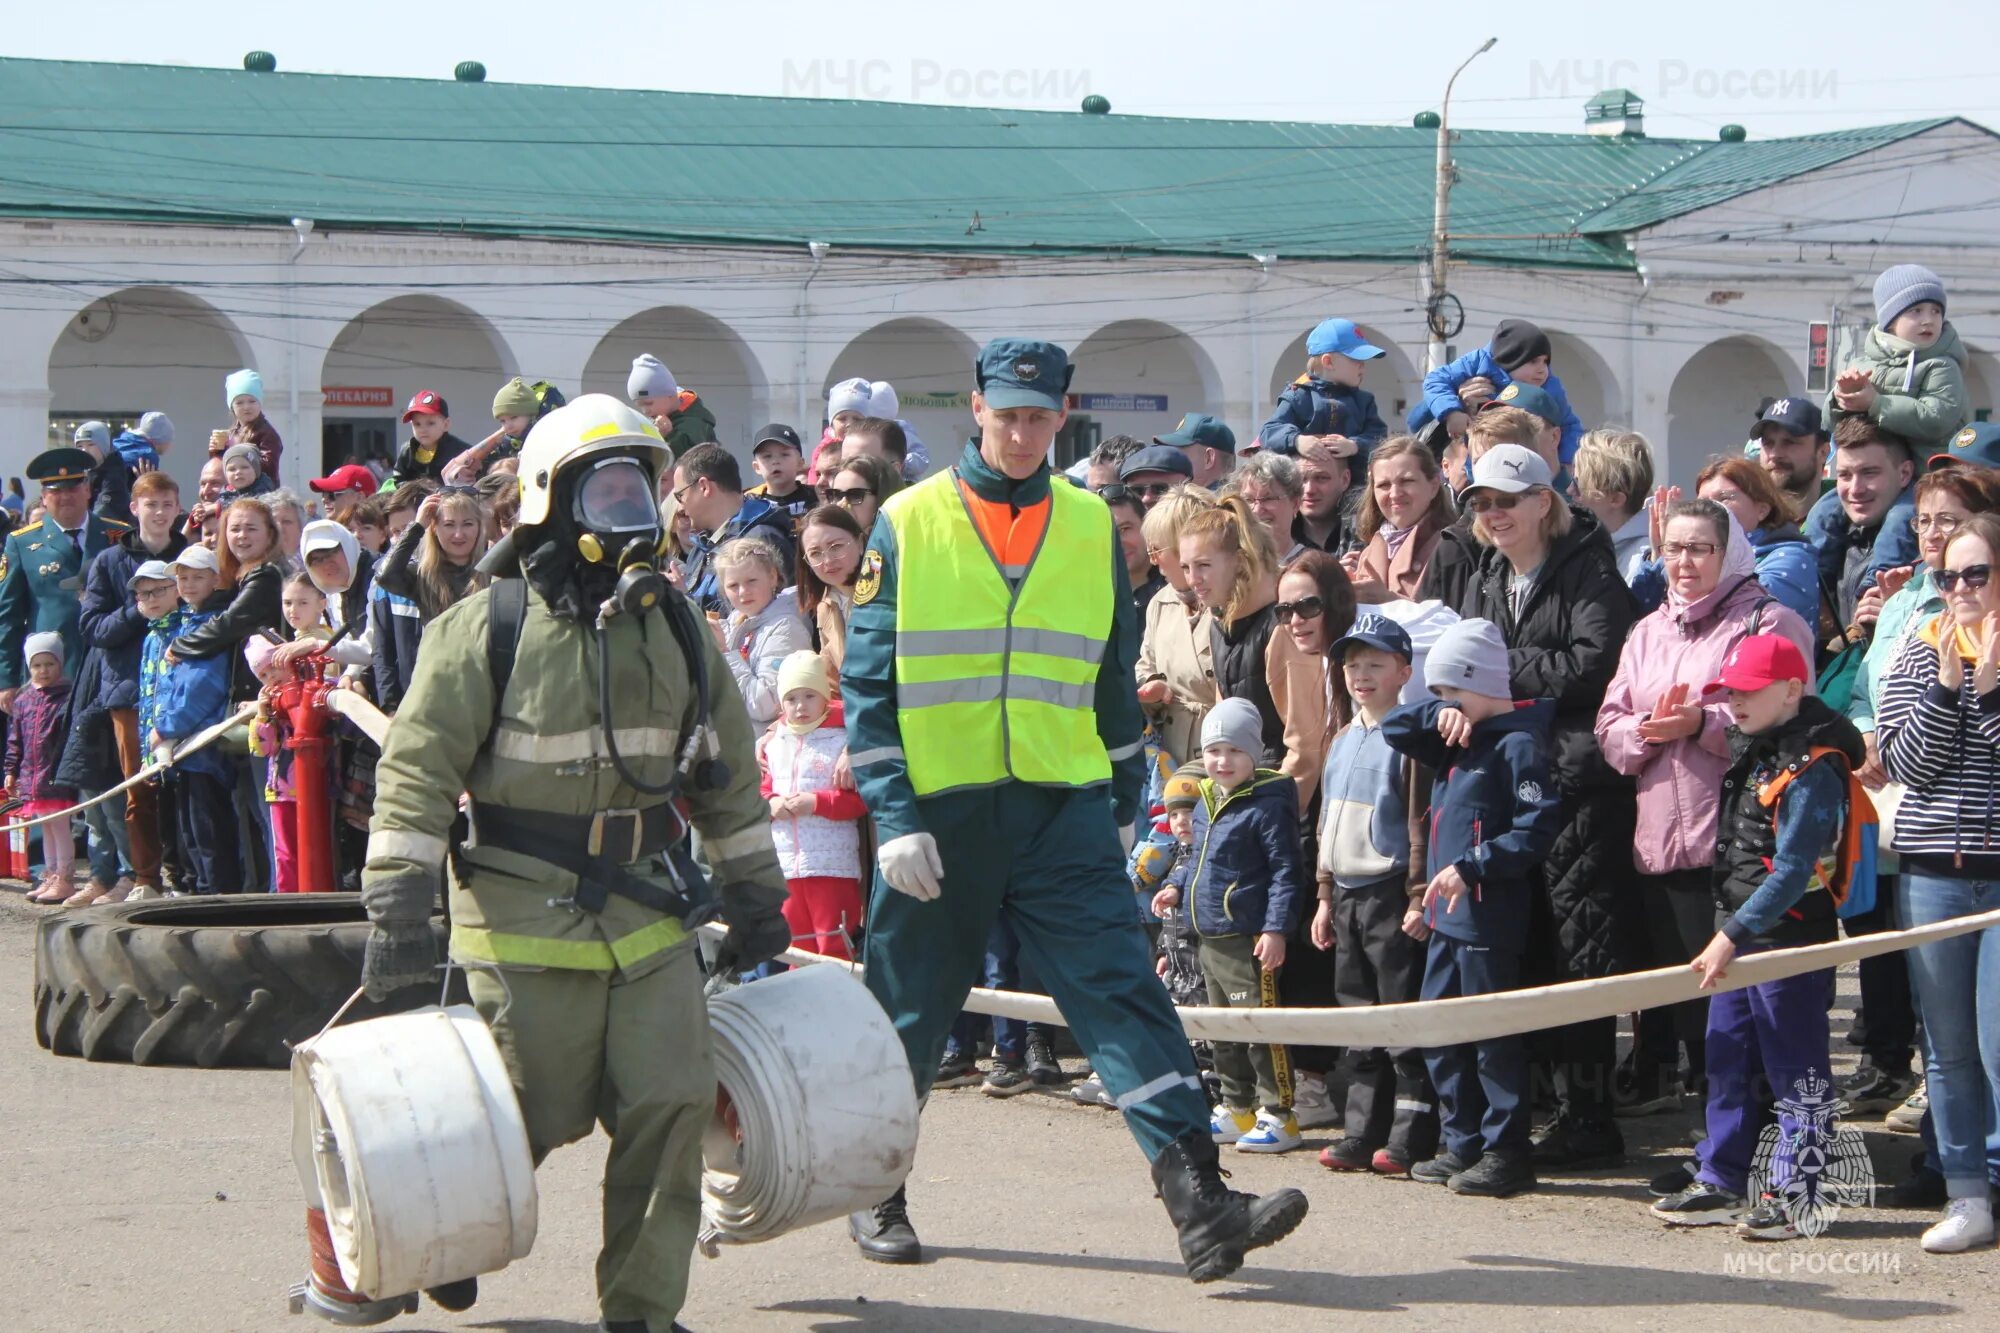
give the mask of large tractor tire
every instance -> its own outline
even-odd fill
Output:
[[[100,906],[46,917],[38,925],[34,990],[36,1034],[41,1045],[55,1053],[99,1061],[226,1068],[288,1067],[291,1046],[317,1034],[357,989],[369,926],[357,893],[194,897]],[[437,986],[410,987],[380,1005],[362,997],[342,1021],[354,1021],[438,1002]],[[433,923],[441,960],[445,946],[442,920]],[[454,999],[463,999],[463,974],[454,974]]]

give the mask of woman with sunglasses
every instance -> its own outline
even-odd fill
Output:
[[[852,607],[853,591],[868,536],[849,509],[835,504],[823,504],[808,512],[800,536],[801,561],[798,573],[798,605],[800,614],[813,626],[820,655],[830,668],[836,685],[844,657],[847,616]]]
[[[2000,555],[2000,514],[1972,514],[1946,544],[1943,562],[1930,575],[1946,601],[1943,613],[1925,618],[1893,663],[1883,687],[1876,723],[1881,762],[1889,778],[1906,787],[1894,819],[1894,840],[1902,867],[1896,898],[1903,923],[1915,927],[2000,908],[2000,685],[2000,585],[1993,572]],[[1996,1234],[1989,1192],[1986,1137],[2000,1086],[2000,931],[1991,928],[1908,950],[1909,966],[1925,1033],[1927,1093],[1948,1203],[1945,1215],[1921,1237],[1926,1252],[1949,1253],[1993,1246]]]
[[[1357,601],[1365,604],[1418,599],[1418,590],[1441,533],[1457,520],[1456,509],[1435,455],[1416,437],[1404,435],[1385,440],[1370,454],[1367,489],[1362,497],[1356,531],[1364,547],[1346,563]]]
[[[1480,457],[1463,500],[1479,548],[1457,609],[1463,618],[1482,618],[1500,626],[1509,648],[1512,694],[1518,700],[1550,699],[1557,706],[1549,757],[1561,790],[1561,829],[1540,870],[1539,936],[1529,940],[1524,983],[1605,977],[1630,965],[1623,943],[1635,814],[1632,784],[1608,766],[1596,743],[1593,726],[1634,619],[1634,604],[1599,524],[1579,521],[1554,486],[1550,466],[1538,453],[1517,444],[1496,444]],[[1558,1069],[1559,1115],[1535,1137],[1535,1163],[1544,1168],[1622,1161],[1623,1139],[1611,1115],[1616,1023],[1608,1018],[1571,1025],[1546,1039],[1563,1054]]]
[[[1714,936],[1715,911],[1711,881],[1722,802],[1721,782],[1730,765],[1729,713],[1721,697],[1704,705],[1702,688],[1717,677],[1731,649],[1746,635],[1776,633],[1792,641],[1809,659],[1814,636],[1800,617],[1774,600],[1757,579],[1753,545],[1731,513],[1714,500],[1674,501],[1661,513],[1661,542],[1654,550],[1666,576],[1665,601],[1633,627],[1595,722],[1596,739],[1609,765],[1637,782],[1637,824],[1630,857],[1653,966],[1674,966],[1700,954]],[[1639,1024],[1630,1112],[1637,1114],[1678,1106],[1680,1049],[1686,1050],[1689,1089],[1698,1088],[1705,1069],[1706,998],[1645,1013]]]
[[[882,503],[904,487],[900,475],[892,465],[872,455],[861,455],[842,463],[839,470],[823,490],[824,502],[847,508],[865,534],[871,530]]]

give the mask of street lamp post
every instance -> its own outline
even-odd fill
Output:
[[[1449,194],[1452,182],[1450,145],[1449,102],[1457,78],[1473,61],[1497,44],[1497,36],[1488,39],[1456,69],[1447,84],[1438,118],[1434,219],[1429,263],[1425,273],[1424,301],[1428,335],[1427,370],[1439,369],[1445,361],[1445,327],[1442,321],[1441,303],[1446,293],[1446,272],[1448,261]]]

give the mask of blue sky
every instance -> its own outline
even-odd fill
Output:
[[[445,78],[460,59],[483,61],[491,79],[760,95],[796,94],[1071,109],[1086,91],[1108,96],[1115,111],[1212,117],[1402,123],[1436,102],[1452,69],[1490,35],[1501,39],[1458,82],[1455,125],[1564,132],[1581,126],[1581,103],[1607,83],[1630,87],[1646,99],[1651,133],[1706,138],[1733,121],[1760,138],[1956,113],[2000,127],[2000,89],[1990,69],[2000,38],[2000,5],[1948,6],[1911,11],[1853,0],[1761,6],[1700,0],[1667,8],[1634,3],[1343,5],[1327,0],[959,7],[901,1],[840,6],[780,0],[749,4],[676,6],[568,0],[562,5],[366,0],[323,6],[102,0],[94,4],[17,6],[0,41],[7,56],[235,66],[249,49],[274,51],[283,70]]]

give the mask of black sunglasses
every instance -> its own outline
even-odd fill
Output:
[[[1466,501],[1465,507],[1471,512],[1477,514],[1496,508],[1510,511],[1517,507],[1523,497],[1519,494],[1500,493],[1476,495]]]
[[[1114,502],[1130,498],[1139,498],[1133,489],[1121,483],[1110,483],[1094,488],[1094,493],[1107,502]]]
[[[1323,599],[1316,595],[1307,597],[1294,602],[1277,602],[1273,609],[1276,620],[1281,624],[1289,624],[1294,617],[1304,620],[1316,619],[1323,614],[1325,606]]]
[[[1961,580],[1969,590],[1980,590],[1988,585],[1991,575],[1991,564],[1977,564],[1959,570],[1941,569],[1934,572],[1933,579],[1940,590],[1946,593],[1952,592]]]
[[[858,487],[843,489],[829,487],[823,492],[827,502],[851,506],[876,495],[876,490],[866,487]]]

